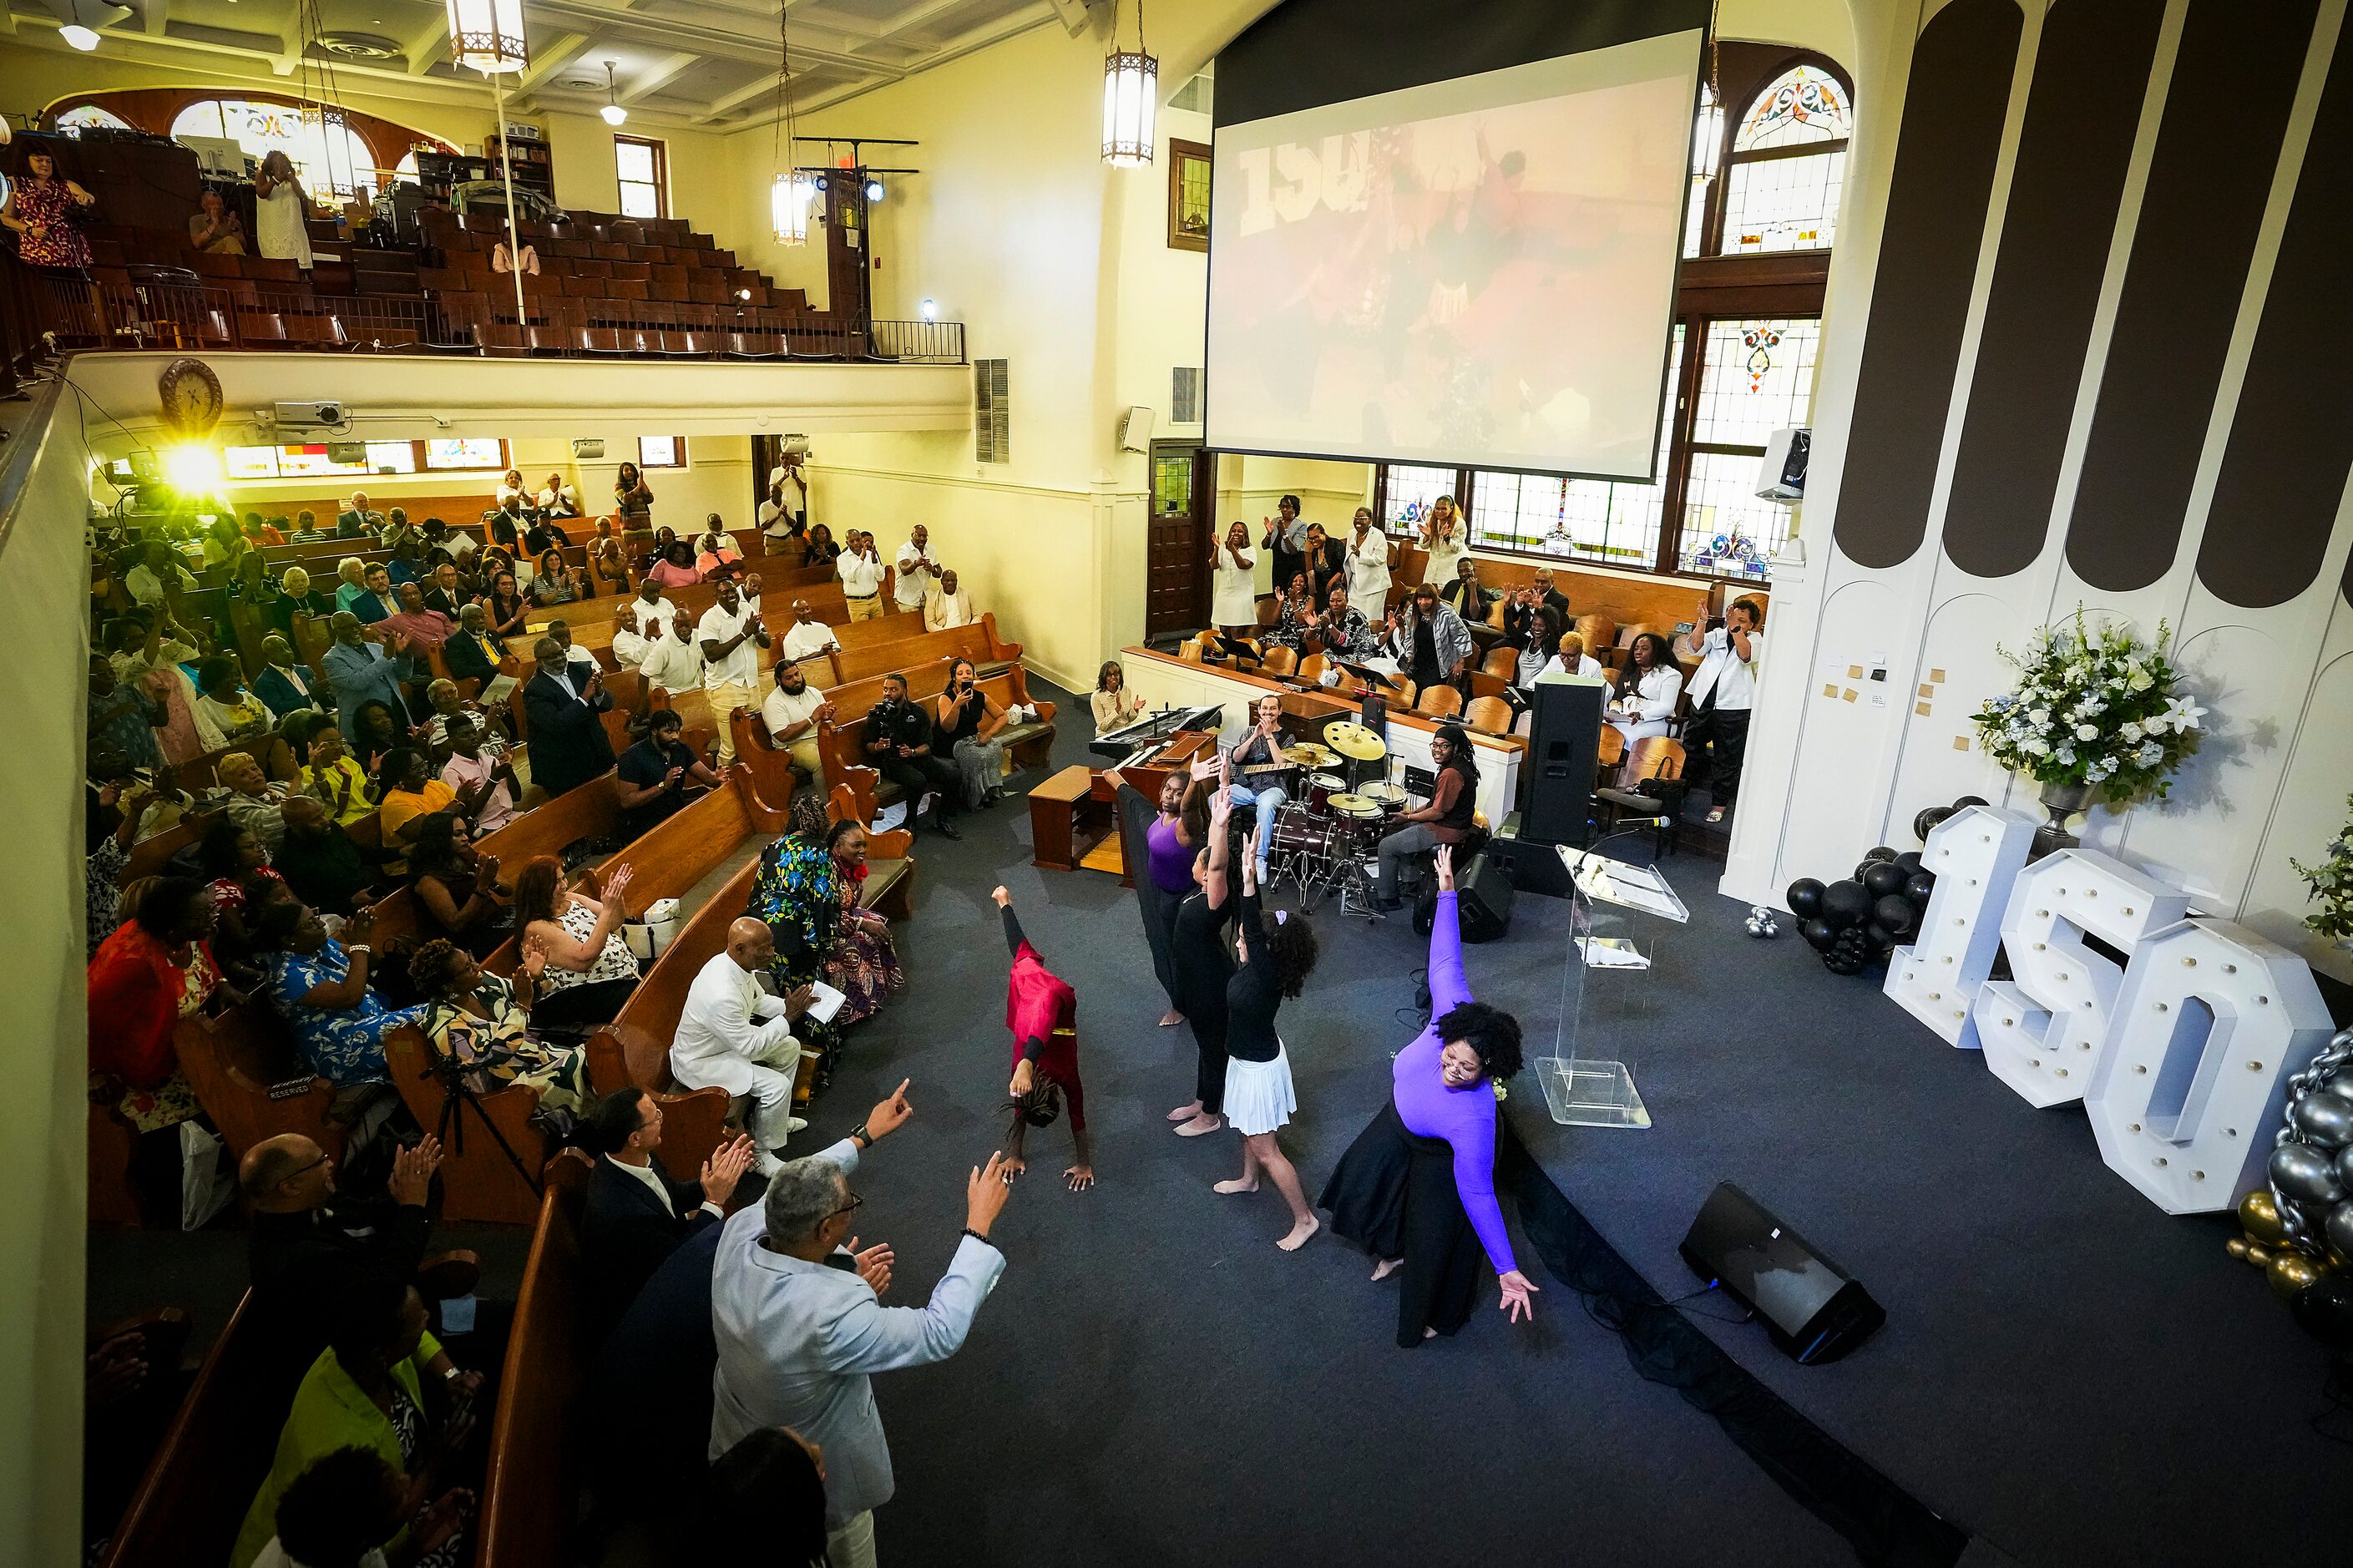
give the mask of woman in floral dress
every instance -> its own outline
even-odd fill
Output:
[[[839,910],[833,943],[822,968],[821,978],[849,997],[834,1019],[837,1025],[853,1024],[878,1012],[886,995],[904,988],[906,978],[885,918],[861,906],[862,887],[867,872],[867,834],[860,824],[847,820],[833,824],[827,836],[826,851],[833,868]]]
[[[263,906],[255,937],[267,952],[267,990],[295,1036],[303,1058],[312,1070],[341,1089],[389,1081],[384,1041],[393,1028],[423,1022],[424,1007],[391,1008],[368,985],[373,921],[366,910],[350,919],[343,928],[343,942],[329,937],[317,913],[299,902],[282,901]]]
[[[538,1091],[540,1110],[579,1115],[590,1093],[585,1047],[560,1047],[533,1037],[528,1030],[528,1012],[536,984],[546,967],[545,947],[533,939],[523,943],[522,966],[512,982],[483,970],[467,951],[444,938],[427,942],[409,961],[409,978],[427,1003],[422,1031],[438,1057],[464,1067],[468,1088],[484,1096],[512,1084],[526,1084]]]

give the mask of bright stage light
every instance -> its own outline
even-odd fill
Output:
[[[222,459],[217,450],[206,445],[191,443],[168,448],[164,455],[165,476],[174,488],[188,495],[210,495],[220,489],[226,479]]]

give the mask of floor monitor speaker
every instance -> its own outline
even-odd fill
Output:
[[[1680,1253],[1695,1273],[1757,1312],[1778,1348],[1803,1364],[1826,1362],[1844,1354],[1884,1322],[1884,1311],[1858,1281],[1734,1184],[1725,1182],[1715,1187],[1681,1245]]]

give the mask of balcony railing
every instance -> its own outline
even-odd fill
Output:
[[[820,313],[762,321],[725,307],[595,299],[545,299],[536,303],[543,313],[518,322],[511,308],[454,312],[434,297],[333,296],[248,282],[222,284],[159,270],[124,284],[0,264],[0,391],[47,353],[109,349],[225,351],[429,352],[465,355],[675,361],[815,362],[960,364],[965,362],[962,322],[878,321],[864,323]]]

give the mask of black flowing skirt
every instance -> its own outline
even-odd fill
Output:
[[[1484,1252],[1461,1203],[1454,1174],[1453,1150],[1444,1140],[1417,1136],[1405,1126],[1392,1100],[1356,1139],[1327,1182],[1317,1205],[1333,1213],[1332,1229],[1381,1258],[1403,1258],[1397,1343],[1409,1349],[1423,1343],[1425,1328],[1451,1337],[1464,1325],[1473,1309]]]
[[[1149,878],[1148,831],[1158,816],[1155,805],[1132,786],[1122,785],[1115,799],[1124,860],[1136,890],[1140,914],[1155,975],[1173,1010],[1183,1011],[1173,958],[1173,923],[1178,900],[1159,889]]]

